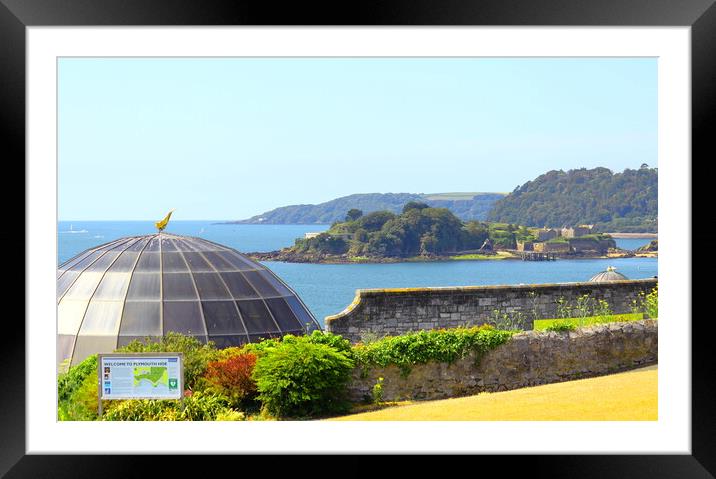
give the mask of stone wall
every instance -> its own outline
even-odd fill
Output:
[[[569,243],[553,242],[555,243],[545,242],[539,243],[534,243],[533,250],[537,252],[549,252],[570,253],[570,247]]]
[[[577,251],[587,251],[606,252],[610,248],[615,248],[616,244],[615,240],[611,239],[596,240],[592,239],[574,238],[569,240],[569,245],[572,250]]]
[[[379,377],[383,377],[383,401],[390,401],[411,399],[416,400],[438,399],[506,390],[596,376],[627,370],[656,363],[658,355],[658,325],[656,320],[643,320],[632,322],[602,324],[562,333],[530,331],[516,334],[510,341],[485,354],[477,365],[473,355],[461,359],[452,364],[434,362],[414,366],[408,375],[404,377],[396,365],[364,371],[357,368],[349,385],[349,396],[352,401],[360,402],[370,398],[372,389]]]
[[[640,292],[649,293],[657,284],[657,278],[596,283],[592,282],[526,285],[423,288],[381,289],[358,290],[352,303],[343,312],[325,318],[325,329],[355,342],[359,341],[362,335],[369,334],[378,336],[395,335],[417,330],[479,325],[490,321],[495,310],[517,319],[521,314],[521,329],[531,330],[533,318],[558,318],[557,302],[561,297],[565,302],[575,306],[580,295],[589,294],[592,298],[606,300],[614,313],[630,313],[632,304]]]
[[[519,251],[534,251],[534,242],[530,241],[517,241],[516,243],[518,252]]]

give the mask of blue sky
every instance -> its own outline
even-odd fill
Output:
[[[122,59],[64,58],[59,60],[58,111],[58,203],[60,220],[157,220],[174,207],[174,219],[242,219],[280,206],[321,202],[354,193],[389,192],[430,193],[464,191],[507,192],[549,170],[603,166],[617,171],[642,165],[657,166],[657,59],[504,58],[282,58]]]

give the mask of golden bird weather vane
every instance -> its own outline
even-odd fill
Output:
[[[167,225],[174,210],[172,209],[162,220],[155,223],[155,225],[159,232],[163,231]]]

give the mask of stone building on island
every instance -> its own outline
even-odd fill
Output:
[[[560,236],[567,238],[575,238],[595,233],[594,225],[578,225],[570,227],[565,227],[561,229]]]

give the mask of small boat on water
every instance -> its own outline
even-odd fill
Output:
[[[74,230],[72,223],[70,226],[70,229],[66,231],[61,232],[64,233],[88,233],[88,230],[84,229],[78,230]]]

